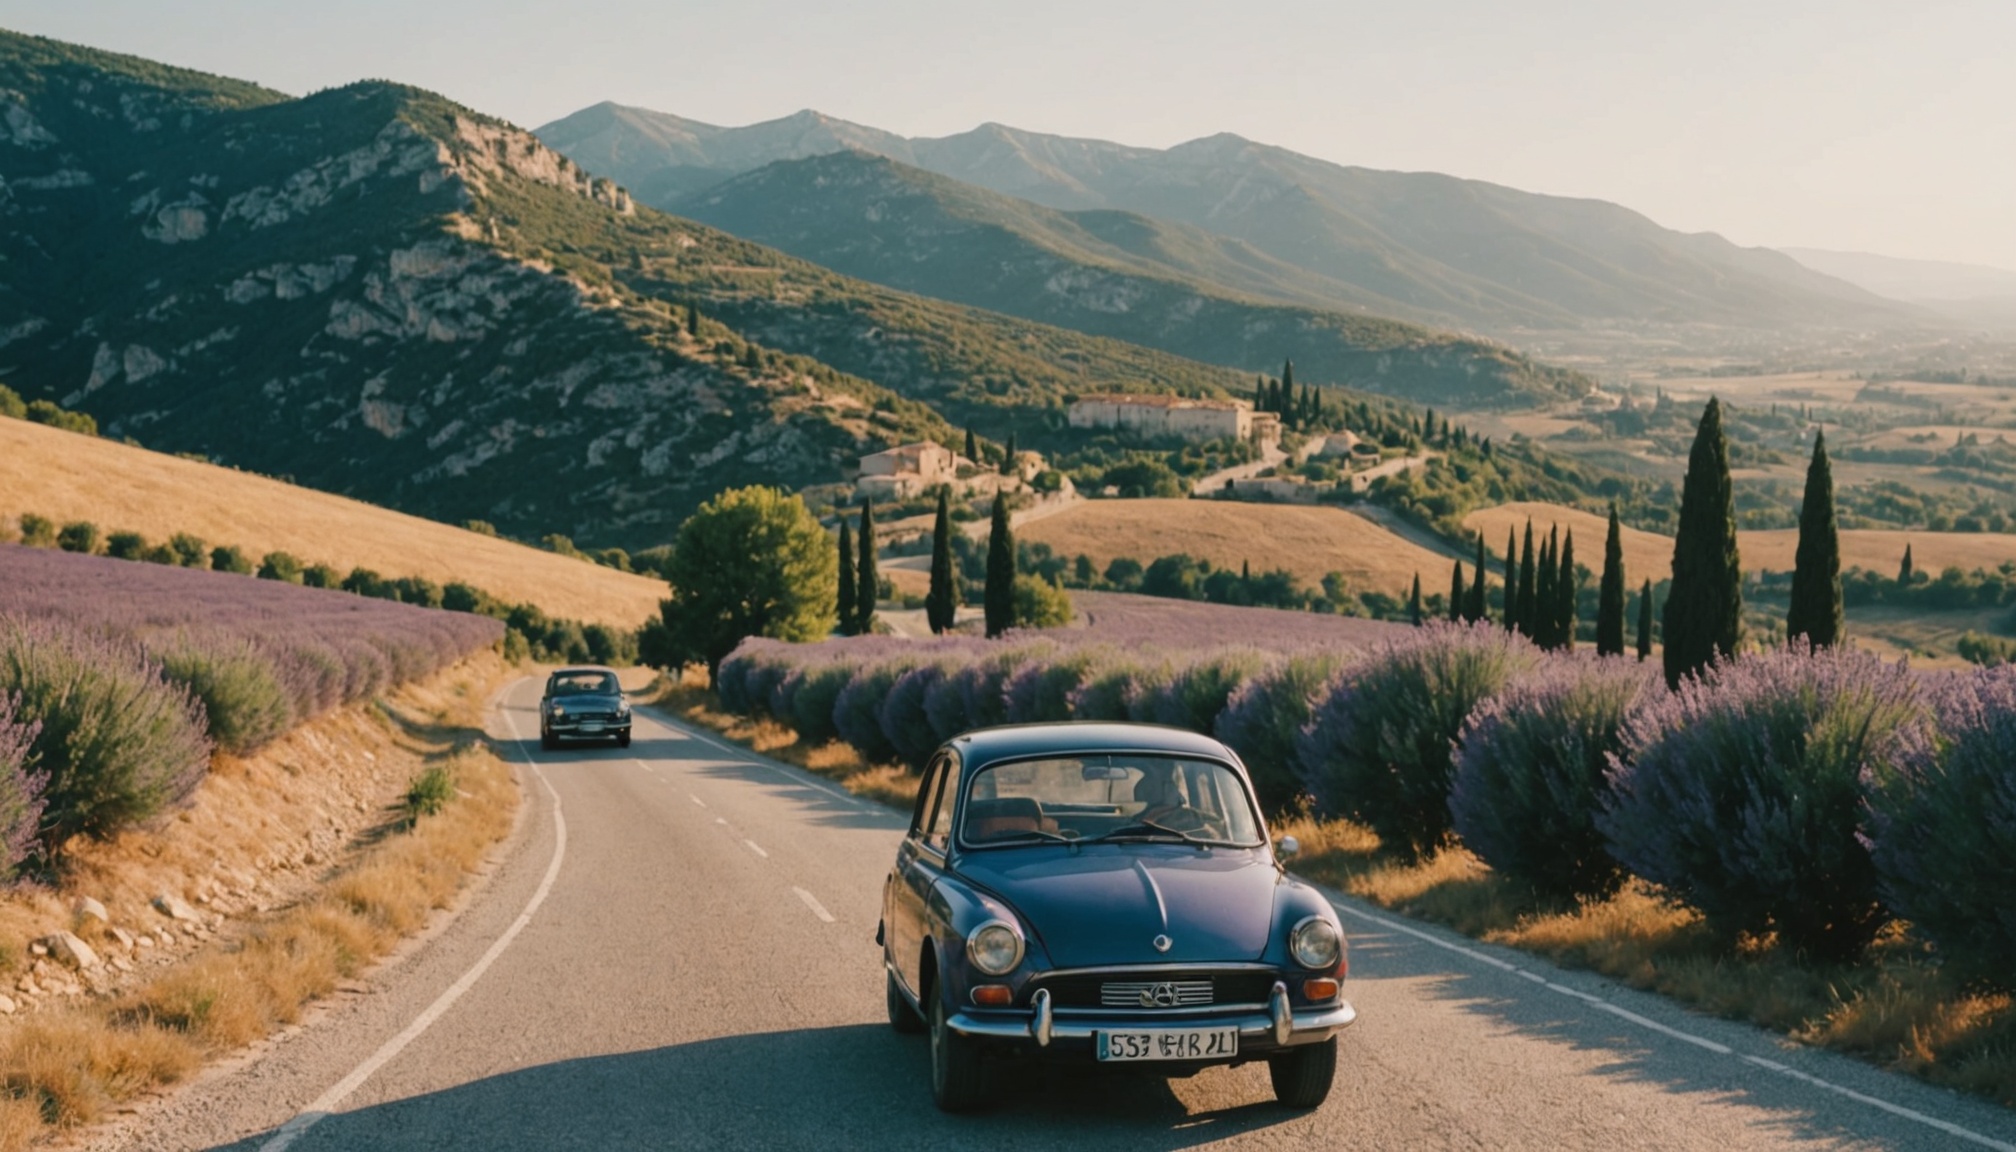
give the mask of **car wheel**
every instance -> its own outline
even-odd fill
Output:
[[[1337,1040],[1334,1036],[1319,1043],[1295,1047],[1268,1058],[1270,1077],[1278,1101],[1287,1107],[1301,1110],[1314,1109],[1323,1103],[1332,1088],[1337,1058]]]
[[[631,734],[627,731],[620,734],[616,737],[616,746],[622,749],[626,749],[630,747],[632,741]]]
[[[942,996],[930,995],[930,1048],[934,1102],[941,1111],[951,1112],[970,1111],[982,1102],[984,1094],[980,1053],[972,1041],[950,1029]]]
[[[558,747],[558,738],[548,730],[542,729],[540,739],[542,750],[552,751]]]
[[[901,1034],[916,1034],[924,1031],[924,1023],[904,996],[893,974],[885,969],[886,993],[888,1021],[894,1031]]]

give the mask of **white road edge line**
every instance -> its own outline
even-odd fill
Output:
[[[1768,1059],[1736,1053],[1726,1045],[1658,1023],[1594,995],[1551,982],[1513,964],[1449,942],[1391,918],[1331,902],[1339,912],[1418,939],[1442,949],[1539,982],[1552,991],[1577,999],[1645,1028],[1721,1055],[1729,1056],[1910,1121],[1928,1126],[1964,1141],[2000,1152],[2016,1152],[2016,1146],[1912,1109],[1861,1093]]]
[[[696,795],[689,794],[689,798],[694,804],[703,808],[709,807],[704,801]]]
[[[552,798],[555,836],[553,853],[541,882],[517,918],[467,971],[401,1031],[282,1126],[260,1148],[260,1152],[282,1152],[323,1119],[345,1099],[440,1018],[479,979],[528,924],[555,884],[567,847],[567,831],[560,798],[535,761],[523,753],[523,738],[507,706],[501,710],[522,758]]]
[[[836,923],[835,919],[810,892],[802,888],[793,886],[792,890],[819,920],[825,923]]]
[[[744,838],[743,842],[750,850],[760,857],[767,859],[770,855],[752,840]]]

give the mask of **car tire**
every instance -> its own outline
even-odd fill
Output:
[[[616,738],[616,746],[621,749],[628,749],[631,745],[632,739],[630,733],[626,731],[620,734]]]
[[[1334,1036],[1322,1042],[1295,1047],[1267,1058],[1270,1076],[1277,1100],[1283,1105],[1296,1110],[1314,1109],[1324,1102],[1332,1087],[1337,1061],[1337,1040]]]
[[[558,738],[548,731],[542,729],[540,738],[541,748],[547,751],[555,750],[558,746]]]
[[[924,1032],[924,1022],[904,996],[893,974],[885,969],[886,992],[888,1021],[893,1031],[901,1034],[912,1035]]]
[[[951,1030],[942,997],[932,993],[929,997],[930,1009],[930,1047],[933,1097],[938,1109],[947,1112],[963,1112],[976,1108],[984,1099],[983,1070],[980,1053],[972,1040]]]

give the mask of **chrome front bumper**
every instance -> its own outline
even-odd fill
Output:
[[[1238,1027],[1242,1046],[1251,1041],[1262,1042],[1262,1047],[1280,1047],[1324,1041],[1355,1022],[1358,1014],[1348,1001],[1340,1000],[1334,1005],[1293,1011],[1285,984],[1278,982],[1272,987],[1265,1013],[1195,1016],[1158,1020],[1074,1011],[1063,1017],[1053,1010],[1048,989],[1038,989],[1028,1011],[957,1012],[945,1021],[948,1028],[963,1035],[998,1040],[1033,1040],[1038,1047],[1048,1047],[1054,1039],[1090,1041],[1096,1033],[1176,1026],[1207,1028]]]

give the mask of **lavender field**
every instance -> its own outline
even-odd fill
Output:
[[[185,798],[207,770],[213,750],[247,753],[320,713],[422,678],[503,639],[500,621],[230,574],[0,544],[0,848],[0,876],[30,855],[51,856],[73,835],[103,836]]]

